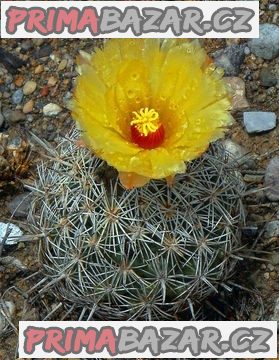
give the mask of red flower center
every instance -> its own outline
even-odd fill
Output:
[[[153,149],[160,146],[164,142],[165,133],[163,125],[159,121],[159,114],[153,109],[143,108],[138,112],[132,112],[135,116],[131,122],[131,140],[136,144],[141,147],[145,149]]]

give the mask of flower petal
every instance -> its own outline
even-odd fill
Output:
[[[135,173],[124,172],[120,172],[119,175],[119,179],[121,183],[126,189],[130,189],[143,186],[149,182],[150,178],[141,176]]]

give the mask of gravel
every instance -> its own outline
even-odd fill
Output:
[[[276,85],[278,81],[278,79],[276,75],[271,68],[263,68],[260,73],[260,80],[262,85],[266,87],[271,87]]]
[[[222,141],[222,145],[223,145],[225,149],[230,155],[229,163],[233,163],[236,161],[241,166],[248,168],[250,167],[252,159],[247,150],[242,146],[238,144],[234,141],[230,139],[226,139]]]
[[[240,67],[244,60],[245,56],[245,45],[241,45],[236,44],[229,46],[224,49],[219,50],[213,53],[212,55],[217,65],[225,70],[225,75],[228,76],[236,76],[238,75],[240,71]]]
[[[279,237],[279,220],[273,220],[275,221],[268,222],[265,226],[265,236],[266,238]]]
[[[34,81],[27,81],[24,86],[23,89],[23,94],[27,96],[28,95],[32,94],[35,90],[37,86],[36,82]]]
[[[26,118],[25,114],[23,113],[19,110],[14,110],[6,109],[3,113],[6,120],[8,124],[17,123],[21,121],[24,121]]]
[[[273,266],[275,266],[279,265],[279,253],[275,253],[270,256],[270,261]]]
[[[58,115],[62,110],[62,108],[58,105],[54,103],[49,103],[43,107],[43,114],[50,117]]]
[[[23,110],[22,110],[24,114],[28,114],[28,113],[32,112],[32,111],[34,107],[34,100],[32,99],[30,100],[26,103],[25,104],[23,107]]]
[[[52,54],[53,49],[51,45],[47,44],[45,45],[44,45],[35,51],[33,55],[34,55],[34,57],[38,59],[50,56],[51,52]]]
[[[274,24],[264,23],[266,24],[261,24],[259,28],[260,32],[260,38],[255,38],[249,41],[248,45],[252,53],[259,57],[263,59],[270,60],[276,58],[279,54],[279,26]]]
[[[249,104],[246,98],[245,82],[240,78],[238,77],[225,77],[224,79],[231,90],[233,95],[232,100],[232,110],[239,110],[244,109],[249,107]]]
[[[15,91],[12,96],[12,102],[17,105],[20,104],[21,104],[23,97],[23,93],[22,89],[19,89]]]
[[[278,156],[271,159],[266,169],[264,183],[264,187],[268,189],[265,190],[267,198],[272,201],[279,201],[279,158]]]
[[[28,213],[30,208],[30,199],[31,193],[29,192],[25,192],[16,196],[9,202],[7,204],[8,209],[12,216],[16,218],[27,218]]]
[[[243,115],[243,120],[245,128],[248,134],[262,133],[263,132],[269,131],[275,128],[276,126],[276,114],[273,112],[253,111],[251,112],[244,112]]]

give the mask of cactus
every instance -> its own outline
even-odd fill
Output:
[[[228,156],[220,144],[214,144],[200,159],[190,162],[185,173],[176,176],[173,183],[168,185],[165,180],[153,180],[142,188],[126,190],[118,180],[116,171],[85,148],[77,145],[79,130],[74,130],[68,138],[64,138],[56,149],[49,149],[51,162],[44,162],[38,168],[38,175],[29,220],[33,225],[34,232],[41,235],[39,255],[44,274],[53,285],[55,295],[64,298],[66,303],[88,310],[97,319],[122,320],[135,319],[140,320],[179,319],[186,310],[198,304],[221,287],[226,287],[226,280],[233,274],[238,258],[236,254],[241,245],[240,228],[245,218],[242,202],[243,184],[235,169],[228,162]]]

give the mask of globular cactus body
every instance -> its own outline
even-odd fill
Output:
[[[74,131],[68,139],[64,139],[56,150],[52,150],[53,161],[41,165],[38,170],[39,177],[34,192],[34,199],[29,221],[33,222],[35,231],[43,235],[40,245],[39,254],[44,273],[50,280],[54,280],[57,294],[69,303],[81,308],[87,308],[96,318],[114,320],[126,319],[151,320],[178,318],[185,310],[218,290],[233,273],[237,260],[236,251],[241,246],[239,226],[245,221],[241,198],[243,184],[236,172],[228,163],[223,149],[216,144],[198,160],[189,163],[186,173],[175,177],[173,184],[169,185],[163,180],[153,180],[142,188],[127,190],[123,188],[112,170],[88,150],[77,145],[78,132]]]

